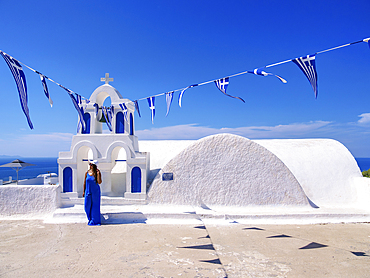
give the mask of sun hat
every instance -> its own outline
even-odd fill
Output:
[[[94,165],[98,166],[98,160],[89,160],[89,164],[96,164]]]

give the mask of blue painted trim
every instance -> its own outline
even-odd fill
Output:
[[[72,167],[67,167],[63,169],[63,192],[72,192],[73,190],[73,181],[72,176],[73,172],[71,168]]]
[[[83,116],[86,126],[86,128],[84,129],[82,129],[82,134],[90,134],[90,129],[91,117],[89,113],[85,113]]]
[[[115,133],[120,134],[124,133],[124,114],[122,112],[118,112],[116,115],[116,122]]]
[[[140,193],[141,191],[141,170],[139,167],[135,167],[132,169],[131,176],[131,193]]]

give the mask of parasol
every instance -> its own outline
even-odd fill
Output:
[[[32,164],[24,162],[18,159],[15,160],[9,163],[2,165],[0,165],[0,167],[7,167],[11,168],[17,172],[17,185],[18,183],[18,171],[19,171],[23,168],[29,166],[35,166],[35,164]]]

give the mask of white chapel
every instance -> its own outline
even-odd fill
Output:
[[[198,140],[140,140],[135,136],[134,121],[135,103],[123,98],[119,92],[108,83],[113,80],[107,75],[102,80],[105,84],[97,88],[92,94],[90,98],[82,103],[86,126],[79,128],[77,134],[73,136],[70,151],[59,153],[59,185],[62,192],[72,195],[81,201],[85,173],[88,168],[88,161],[97,161],[102,177],[101,191],[103,196],[116,197],[135,203],[175,205],[239,207],[262,206],[296,207],[314,209],[322,207],[361,207],[368,203],[367,199],[370,194],[370,188],[363,177],[355,159],[346,147],[337,141],[329,139],[310,139],[250,140],[244,137],[231,134],[218,134],[205,137]],[[103,131],[102,125],[106,120],[111,132]],[[103,198],[110,201],[123,201],[117,198]],[[108,108],[104,102],[108,97],[111,101]]]
[[[87,170],[89,161],[93,161],[97,162],[102,175],[101,191],[103,196],[116,197],[123,197],[127,199],[143,200],[146,198],[147,180],[147,173],[149,169],[149,152],[139,152],[138,139],[135,135],[134,120],[135,104],[128,99],[123,98],[121,94],[113,87],[108,83],[114,79],[109,77],[109,73],[105,75],[107,76],[100,81],[105,81],[105,84],[97,88],[92,94],[89,100],[82,100],[82,104],[84,113],[85,128],[80,127],[77,134],[73,136],[70,151],[66,152],[60,152],[58,161],[59,167],[59,183],[64,193],[69,192],[77,193],[77,197],[82,197],[84,177]],[[110,133],[103,132],[102,125],[108,122]],[[106,98],[110,98],[111,104],[109,108],[103,106]]]

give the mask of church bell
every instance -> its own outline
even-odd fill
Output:
[[[104,123],[106,123],[106,120],[102,112],[101,120],[100,118],[99,122]]]

